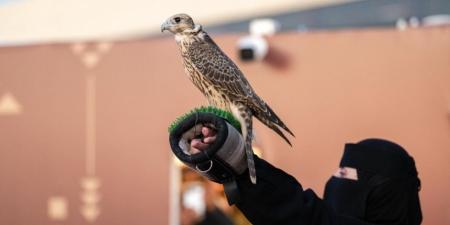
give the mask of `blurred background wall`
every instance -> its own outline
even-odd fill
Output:
[[[62,36],[54,35],[44,30],[42,35],[33,35],[36,26],[26,28],[17,26],[1,26],[0,77],[0,224],[169,224],[175,215],[170,215],[172,158],[168,144],[167,126],[177,117],[193,107],[206,104],[205,100],[189,81],[184,73],[177,47],[172,37],[160,36],[153,32],[125,35],[128,31],[116,36],[109,32],[106,38],[96,38],[102,34],[89,32],[61,32]],[[345,29],[353,26],[343,23],[340,27],[316,28],[311,24],[266,37],[270,50],[263,61],[243,62],[238,58],[237,42],[248,32],[240,29],[242,25],[229,19],[210,24],[214,39],[241,68],[260,96],[265,99],[296,134],[292,149],[271,131],[257,122],[255,145],[262,150],[264,158],[293,175],[307,188],[311,188],[321,195],[326,181],[337,168],[344,144],[370,137],[382,137],[401,143],[415,158],[422,182],[421,196],[425,224],[450,224],[450,165],[450,26],[423,27],[425,15],[418,16],[419,28],[409,19],[415,14],[405,14],[385,24],[359,26],[373,29]],[[24,7],[34,1],[0,1],[0,24],[12,23],[16,17],[27,15],[1,11],[8,7]],[[334,4],[327,9],[371,4],[375,1],[358,1],[350,3]],[[165,11],[152,19],[153,30],[170,12]],[[241,12],[250,18],[254,15],[266,15],[264,9],[249,14],[251,10]],[[299,11],[303,15],[326,8],[306,8]],[[441,13],[446,3],[429,12]],[[391,1],[397,4],[413,4],[415,1]],[[49,8],[42,5],[41,18],[47,18],[44,12]],[[71,2],[74,6],[90,8],[85,4]],[[433,9],[441,1],[430,1]],[[237,21],[248,24],[242,15]],[[303,20],[295,19],[290,22],[301,24]],[[159,10],[149,8],[149,15]],[[281,26],[294,27],[285,21]],[[294,7],[288,4],[279,3],[285,7]],[[62,22],[57,30],[63,31]],[[377,7],[369,5],[368,11]],[[51,2],[40,0],[43,5]],[[332,28],[341,30],[325,31]]]
[[[169,216],[169,171],[171,155],[167,141],[167,127],[173,119],[195,106],[207,103],[184,74],[175,43],[171,37],[129,42],[44,45],[25,47],[11,47],[0,49],[0,99],[4,110],[0,117],[1,176],[0,195],[0,224],[53,224],[52,216],[48,214],[51,197],[62,197],[67,205],[67,215],[62,221],[66,224],[86,224],[85,216],[82,211],[89,199],[82,199],[86,192],[98,192],[100,216],[94,220],[96,224],[167,224]],[[371,137],[384,137],[401,143],[415,158],[423,185],[421,193],[425,224],[448,224],[450,220],[449,178],[450,138],[449,116],[450,98],[450,80],[449,71],[450,53],[450,28],[431,28],[400,32],[393,30],[326,32],[307,34],[285,33],[270,38],[270,44],[289,60],[280,68],[268,62],[239,64],[257,91],[278,113],[296,134],[292,149],[260,123],[256,123],[256,144],[262,149],[266,159],[297,177],[305,187],[312,187],[320,196],[325,182],[337,167],[344,143]],[[236,62],[235,45],[238,35],[216,37],[217,42]],[[95,160],[90,156],[95,149]]]

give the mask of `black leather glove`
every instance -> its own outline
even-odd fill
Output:
[[[242,136],[237,130],[224,119],[211,113],[197,112],[180,121],[170,134],[169,140],[173,152],[177,158],[191,168],[197,171],[202,175],[215,182],[223,184],[229,204],[233,204],[238,201],[239,197],[237,186],[235,180],[237,176],[245,172],[247,165],[245,156],[244,143]],[[204,126],[208,127],[216,131],[216,140],[212,143],[204,150],[194,154],[190,153],[190,141],[194,139],[201,138],[202,133],[201,131]]]

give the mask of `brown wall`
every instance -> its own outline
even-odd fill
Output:
[[[185,76],[175,43],[172,38],[106,44],[89,43],[84,46],[68,44],[0,48],[0,224],[58,224],[47,216],[47,199],[52,196],[63,196],[68,202],[68,215],[63,224],[88,224],[80,211],[89,201],[80,199],[86,192],[99,194],[100,213],[94,224],[168,224],[169,199],[169,153],[167,126],[177,116],[195,106],[205,104],[205,100]],[[321,196],[324,184],[337,167],[344,143],[371,137],[383,137],[400,143],[415,157],[423,187],[421,193],[425,224],[442,225],[450,223],[450,79],[450,27],[404,31],[382,30],[281,34],[271,38],[272,53],[267,62],[246,64],[236,61],[235,45],[239,37],[235,35],[215,37],[216,41],[240,66],[260,96],[264,98],[296,134],[291,150],[278,136],[256,122],[256,142],[263,149],[265,158],[297,177],[304,187],[311,187]],[[9,92],[22,107],[20,112],[9,114],[1,113],[1,99]],[[97,178],[101,182],[99,188],[84,190],[80,181],[87,176]]]

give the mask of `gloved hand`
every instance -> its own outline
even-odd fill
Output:
[[[247,167],[244,148],[244,142],[240,133],[224,119],[211,113],[197,112],[180,121],[170,134],[170,143],[172,150],[176,157],[188,166],[214,182],[224,184],[225,190],[229,203],[232,204],[236,202],[238,198],[237,187],[235,178],[246,171]]]

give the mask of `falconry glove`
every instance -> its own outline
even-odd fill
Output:
[[[235,178],[246,171],[247,167],[245,152],[244,147],[245,144],[240,132],[225,119],[212,113],[197,111],[177,121],[175,125],[170,128],[170,145],[175,156],[187,166],[195,170],[202,175],[215,182],[223,184],[229,205],[234,204],[239,200],[239,193]],[[216,131],[216,140],[212,143],[203,151],[192,154],[190,151],[190,141],[194,139],[201,138],[202,134],[201,130],[204,126],[212,128]]]

